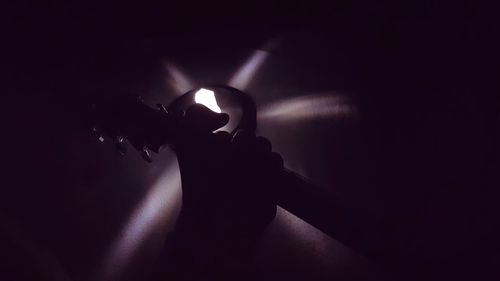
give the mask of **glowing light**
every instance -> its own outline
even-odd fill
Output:
[[[197,104],[201,104],[205,106],[211,110],[218,113],[221,113],[221,110],[217,103],[214,92],[210,90],[202,88],[196,92],[195,95],[195,101]]]
[[[166,62],[165,65],[167,71],[170,77],[170,79],[168,79],[168,84],[178,92],[176,93],[180,95],[192,88],[192,84],[186,75],[177,67],[174,64]]]
[[[258,119],[289,120],[306,119],[325,118],[335,118],[352,116],[356,114],[357,112],[356,108],[352,105],[348,99],[342,96],[329,93],[324,94],[314,94],[300,97],[292,98],[272,103],[264,106],[258,111]]]
[[[125,271],[131,261],[146,245],[150,245],[165,237],[167,232],[172,229],[175,224],[180,208],[181,196],[181,188],[180,173],[174,159],[161,175],[142,200],[134,211],[118,237],[111,246],[107,253],[104,257],[102,266],[98,270],[92,280],[98,281],[109,280],[119,280],[120,275]]]
[[[254,76],[257,70],[263,63],[268,56],[267,52],[260,50],[256,50],[252,55],[240,69],[236,73],[231,79],[228,84],[238,89],[243,90],[247,87],[249,83]]]

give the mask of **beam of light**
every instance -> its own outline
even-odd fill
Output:
[[[201,104],[205,106],[211,110],[217,113],[221,113],[221,110],[217,103],[214,92],[210,90],[202,88],[196,92],[195,95],[195,101],[197,104]]]
[[[168,85],[172,87],[176,91],[178,95],[181,95],[190,90],[193,88],[192,83],[188,77],[177,67],[174,64],[166,62],[165,65],[167,71],[169,75],[167,79],[167,81]]]
[[[264,120],[275,120],[284,121],[288,120],[293,121],[298,119],[303,120],[322,118],[332,118],[347,117],[355,115],[357,112],[356,108],[351,104],[347,98],[338,95],[326,94],[313,94],[304,96],[297,97],[275,102],[261,107],[258,112],[258,118]]]
[[[149,242],[152,237],[169,229],[173,228],[180,207],[181,197],[181,184],[179,171],[174,159],[151,188],[132,214],[116,241],[111,246],[103,261],[102,267],[96,273],[94,280],[118,280],[120,276],[128,266],[133,257],[145,244]],[[162,238],[167,234],[164,232]]]
[[[255,75],[258,69],[263,63],[269,54],[265,51],[260,50],[256,50],[245,63],[234,75],[227,84],[238,89],[243,90],[247,87],[251,80]]]

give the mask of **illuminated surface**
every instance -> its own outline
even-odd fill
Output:
[[[196,92],[195,95],[195,101],[197,104],[201,104],[205,106],[215,112],[220,113],[221,113],[221,110],[217,103],[215,96],[213,91],[206,89],[202,88]]]
[[[102,266],[96,274],[93,280],[119,280],[121,274],[123,274],[130,263],[140,250],[144,248],[146,244],[155,242],[154,239],[163,239],[168,229],[173,229],[180,206],[181,198],[181,182],[178,168],[175,157],[167,168],[163,167],[164,171],[145,196],[132,214],[118,237],[111,246],[106,255]]]
[[[365,258],[333,238],[325,234],[311,225],[282,208],[278,206],[276,217],[263,234],[260,250],[257,257],[262,266],[266,271],[266,280],[377,280],[378,273]]]

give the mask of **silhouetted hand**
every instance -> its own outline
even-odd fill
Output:
[[[176,147],[182,181],[183,205],[176,231],[188,245],[185,251],[196,252],[194,259],[211,260],[219,266],[223,263],[232,262],[238,263],[241,256],[249,256],[253,252],[260,234],[273,219],[276,213],[276,205],[273,191],[278,173],[283,169],[283,162],[280,156],[273,152],[269,141],[250,132],[240,131],[232,138],[228,132],[212,132],[228,123],[229,116],[225,114],[218,114],[201,105],[195,105],[189,108],[181,120],[183,131]]]
[[[262,137],[256,137],[253,133],[246,131],[238,131],[234,137],[223,131],[211,133],[215,130],[225,125],[229,119],[227,114],[218,114],[201,105],[194,105],[188,109],[182,121],[184,130],[180,141],[176,148],[182,179],[183,201],[183,215],[202,220],[200,224],[212,228],[221,227],[225,232],[240,235],[256,234],[261,231],[274,217],[276,210],[273,192],[276,176],[283,168],[282,158],[277,154],[272,152],[271,143]]]

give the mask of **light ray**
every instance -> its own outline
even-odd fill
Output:
[[[277,120],[284,121],[288,120],[293,121],[298,119],[302,119],[333,118],[346,117],[354,115],[357,111],[354,105],[345,97],[334,94],[313,94],[311,95],[301,96],[271,103],[260,108],[258,112],[258,118],[261,120]]]
[[[119,237],[111,247],[106,255],[102,266],[97,273],[94,280],[118,280],[120,276],[127,267],[130,261],[141,247],[157,232],[173,227],[180,205],[181,199],[180,176],[175,158],[151,188],[132,214],[126,225],[121,232]]]
[[[193,84],[190,80],[178,67],[171,63],[167,62],[166,61],[165,66],[169,76],[167,80],[168,85],[175,89],[178,95],[181,95],[190,90],[193,88]]]
[[[256,50],[239,70],[233,76],[228,83],[231,86],[236,88],[240,90],[245,90],[252,79],[255,75],[260,66],[262,65],[268,56],[268,52],[260,50]]]

